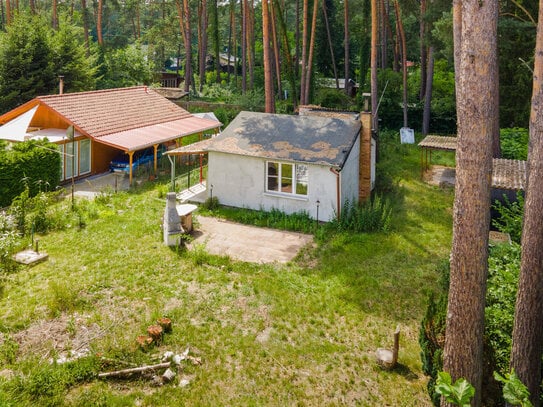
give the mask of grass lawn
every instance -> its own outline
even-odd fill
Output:
[[[285,265],[256,265],[207,254],[202,247],[191,252],[170,249],[162,244],[161,219],[164,208],[163,184],[148,184],[127,193],[103,196],[98,202],[86,203],[88,216],[85,228],[73,227],[39,237],[41,248],[49,254],[49,260],[33,267],[24,267],[4,277],[0,302],[0,365],[0,406],[65,405],[69,406],[296,405],[431,406],[421,368],[418,340],[419,324],[425,309],[427,294],[437,286],[437,266],[449,257],[453,191],[429,186],[420,181],[419,152],[416,147],[383,142],[381,167],[386,166],[388,179],[394,185],[392,229],[389,233],[339,234],[301,253],[295,261]],[[174,381],[163,386],[154,386],[147,377],[136,376],[125,380],[97,379],[95,373],[157,363],[166,350],[181,354],[188,346],[190,354],[201,359],[199,366],[185,360]],[[135,340],[162,315],[173,321],[173,332],[165,335],[160,346],[142,352]],[[399,366],[393,371],[383,371],[375,364],[374,353],[377,348],[392,346],[392,333],[398,324],[401,328]],[[88,356],[72,363],[51,366],[49,362],[69,350],[89,350]],[[187,379],[189,385],[179,386],[179,378]]]

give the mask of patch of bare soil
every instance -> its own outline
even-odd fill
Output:
[[[59,317],[51,320],[41,320],[34,323],[27,328],[12,335],[12,339],[19,345],[18,357],[21,358],[31,354],[36,356],[43,360],[47,360],[53,357],[57,359],[67,359],[76,355],[88,353],[90,343],[96,339],[101,337],[106,333],[95,323],[87,323],[87,319],[85,316],[76,314],[72,315],[63,315]]]
[[[455,168],[448,167],[437,165],[432,165],[430,169],[425,172],[423,176],[425,181],[431,185],[438,186],[442,188],[454,188],[455,182]]]

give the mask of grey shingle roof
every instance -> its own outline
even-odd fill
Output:
[[[249,112],[241,112],[208,147],[208,151],[212,151],[272,159],[303,162],[330,165],[341,168],[345,162],[359,133],[361,125],[360,121],[353,118],[340,119],[327,117],[303,116]]]

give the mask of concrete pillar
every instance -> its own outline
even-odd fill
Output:
[[[181,220],[176,208],[176,192],[168,192],[167,195],[166,206],[163,218],[163,225],[164,243],[169,246],[176,246],[180,244],[180,236],[184,231],[181,225]]]

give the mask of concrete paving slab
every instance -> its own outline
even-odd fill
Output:
[[[91,199],[103,192],[108,191],[116,192],[117,191],[128,190],[130,186],[129,183],[129,179],[128,175],[121,173],[107,172],[90,177],[77,181],[74,185],[74,195],[77,196]],[[71,190],[71,185],[67,183],[64,187],[68,194]]]
[[[193,235],[194,239],[188,246],[190,251],[196,245],[205,243],[208,253],[219,255],[227,255],[236,260],[257,263],[285,263],[292,260],[303,247],[313,242],[313,236],[299,233],[283,231],[273,229],[244,225],[229,221],[210,217],[198,216],[197,221]]]

